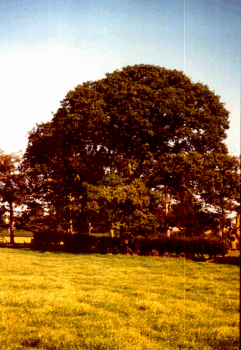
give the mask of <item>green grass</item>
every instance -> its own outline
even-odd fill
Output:
[[[95,232],[91,233],[92,236],[99,237],[110,237],[110,232],[102,233],[96,233]]]
[[[235,266],[193,262],[180,259],[113,255],[78,255],[0,248],[0,302],[1,306],[0,329],[0,349],[5,350],[36,349],[60,350],[89,349],[108,350],[190,349],[230,349],[239,349],[239,268]]]
[[[239,257],[240,255],[240,250],[232,250],[234,251],[230,251],[227,255],[228,256]]]
[[[16,236],[14,238],[14,242],[17,244],[31,243],[31,241],[32,237],[26,236],[28,237]],[[10,237],[8,236],[4,236],[4,243],[10,243]]]
[[[33,233],[29,231],[23,230],[17,230],[15,231],[14,232],[14,236],[17,237],[32,237],[33,235]],[[9,234],[8,230],[0,227],[0,235],[2,235],[8,237],[9,235]]]

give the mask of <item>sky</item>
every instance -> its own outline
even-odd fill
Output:
[[[28,133],[38,123],[49,121],[60,106],[60,102],[66,96],[67,92],[86,81],[93,81],[103,78],[105,74],[129,65],[141,64],[149,64],[182,71],[195,83],[200,82],[206,85],[219,96],[230,114],[230,126],[227,143],[231,155],[240,155],[240,98],[241,34],[241,0],[95,0],[1,0],[0,6],[0,149],[7,153],[25,151],[28,140]]]

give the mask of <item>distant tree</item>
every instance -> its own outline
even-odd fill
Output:
[[[3,213],[8,213],[9,217],[10,241],[10,243],[14,243],[14,219],[15,221],[14,212],[16,207],[22,203],[23,187],[23,175],[19,171],[20,161],[21,157],[17,154],[11,154],[9,155],[0,150],[0,208]]]
[[[5,220],[3,216],[4,212],[1,207],[0,210],[0,228],[4,226],[5,226]]]
[[[228,213],[240,210],[240,161],[238,157],[220,154],[211,152],[206,155],[203,160],[203,166],[199,175],[201,195],[205,202],[210,204],[219,217],[219,224],[223,233],[226,222],[226,218]]]
[[[202,154],[195,152],[191,152],[187,154],[181,152],[176,155],[163,155],[152,170],[151,178],[157,183],[161,183],[167,187],[174,203],[168,219],[169,224],[181,227],[186,227],[188,231],[197,232],[202,232],[206,230],[217,228],[219,226],[223,229],[227,222],[226,217],[230,212],[237,211],[240,206],[240,160],[236,157],[223,153],[209,152]]]
[[[35,181],[35,193],[53,208],[56,216],[64,218],[65,222],[73,224],[77,231],[88,230],[88,219],[98,217],[100,211],[105,214],[107,221],[123,221],[133,232],[138,225],[155,232],[159,220],[152,216],[153,206],[159,202],[153,199],[153,193],[166,188],[171,195],[180,199],[185,190],[199,197],[207,205],[223,206],[219,198],[230,200],[235,198],[237,172],[233,166],[232,186],[217,198],[219,189],[216,187],[212,195],[212,187],[208,187],[206,182],[211,179],[211,173],[207,171],[206,164],[212,165],[212,178],[226,176],[216,164],[218,158],[220,163],[232,161],[224,142],[229,124],[228,118],[229,113],[219,99],[207,86],[200,83],[194,83],[181,72],[149,65],[138,65],[108,74],[102,80],[84,83],[68,93],[50,122],[36,126],[30,133],[28,146],[25,156],[25,167],[29,172],[30,178]],[[115,174],[115,183],[105,184],[108,174]],[[146,198],[148,192],[149,200],[138,204],[137,198]]]

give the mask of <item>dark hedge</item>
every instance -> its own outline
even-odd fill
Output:
[[[129,239],[122,239],[118,237],[99,237],[88,235],[81,235],[59,234],[51,232],[34,233],[33,248],[39,250],[57,250],[80,253],[98,253],[103,254],[110,253],[114,254],[119,253],[123,254],[144,255],[146,256],[151,255],[162,256],[168,253],[177,255],[178,256],[182,255],[188,258],[204,260],[214,258],[219,255],[225,255],[230,248],[229,243],[219,237],[184,237],[174,236],[170,238],[164,236],[151,238],[141,237],[133,237]]]

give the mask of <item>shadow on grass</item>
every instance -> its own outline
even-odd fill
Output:
[[[240,266],[240,256],[226,256],[222,257],[223,256],[219,257],[218,257],[212,261],[212,262],[220,264],[227,264]]]
[[[88,253],[72,251],[71,250],[66,251],[65,249],[54,249],[48,250],[50,249],[42,250],[44,249],[37,250],[39,249],[34,249],[31,243],[17,243],[13,244],[7,243],[3,243],[5,244],[0,244],[0,247],[3,248],[20,249],[30,251],[30,250],[34,251],[38,251],[39,253],[43,253],[47,251],[58,254],[63,253],[78,254],[82,255],[91,254],[93,253]],[[214,259],[206,260],[208,259],[201,260],[197,258],[192,258],[191,260],[200,262],[201,261],[205,261],[213,263],[235,265],[240,267],[240,255],[238,256],[221,256],[217,257]],[[179,258],[184,258],[183,256],[179,256],[177,255],[174,257]],[[164,256],[166,257],[169,255],[165,254]],[[173,254],[172,256],[169,257],[173,257]]]

